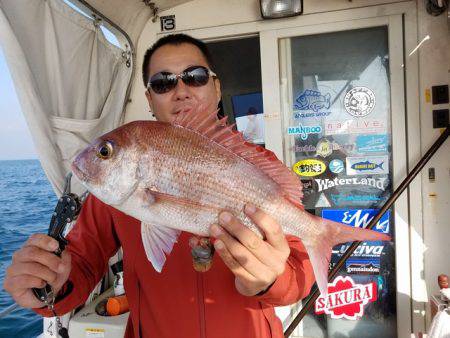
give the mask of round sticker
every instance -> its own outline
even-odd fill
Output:
[[[343,161],[338,159],[333,159],[329,164],[329,168],[331,172],[336,173],[340,173],[344,170],[344,166]]]
[[[303,176],[308,177],[317,176],[325,172],[326,168],[326,167],[325,163],[319,160],[313,159],[305,159],[296,163],[293,167],[294,172],[296,172],[299,176]]]
[[[355,117],[363,117],[369,115],[373,110],[375,106],[375,96],[372,90],[366,87],[360,86],[359,87],[355,87],[346,93],[344,100],[344,106],[347,112],[351,115]]]

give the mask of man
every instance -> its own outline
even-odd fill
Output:
[[[76,225],[68,236],[69,244],[60,259],[51,253],[57,246],[57,242],[45,235],[32,235],[23,248],[14,254],[12,264],[7,270],[4,286],[18,304],[47,316],[52,314],[32,294],[31,287],[43,287],[47,280],[59,294],[55,307],[58,316],[82,304],[106,271],[108,260],[122,245],[123,251],[125,288],[131,311],[125,337],[246,337],[282,337],[281,322],[276,318],[273,306],[290,304],[307,295],[314,280],[311,266],[304,248],[299,239],[284,236],[279,225],[270,217],[250,204],[246,206],[246,213],[265,234],[265,240],[259,239],[230,213],[222,212],[218,218],[218,224],[211,226],[211,236],[215,238],[216,255],[208,272],[200,273],[193,270],[189,242],[190,234],[182,232],[161,273],[156,272],[148,261],[141,241],[140,222],[103,203],[91,195],[87,198]],[[220,83],[213,71],[206,46],[201,42],[185,35],[177,34],[160,39],[145,55],[143,65],[143,78],[147,88],[146,95],[152,112],[159,121],[172,122],[181,111],[192,111],[200,105],[212,110],[216,108],[221,96]]]

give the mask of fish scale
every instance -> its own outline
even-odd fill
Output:
[[[185,231],[208,237],[210,225],[216,223],[220,210],[229,210],[257,235],[263,235],[244,213],[243,208],[246,203],[252,203],[272,217],[281,227],[284,233],[297,236],[301,239],[308,253],[320,291],[325,295],[327,288],[327,272],[333,246],[343,242],[370,240],[389,240],[389,236],[369,230],[351,227],[318,217],[305,211],[300,199],[302,187],[298,177],[283,165],[272,152],[246,142],[242,136],[233,131],[213,115],[199,111],[193,113],[179,113],[173,124],[148,121],[138,121],[130,123],[102,136],[77,156],[72,166],[74,172],[88,189],[101,200],[131,216],[141,220],[141,232],[143,245],[149,260],[157,271],[162,271],[166,258],[170,253],[180,231]],[[106,148],[111,149],[107,156],[99,156],[100,150]]]

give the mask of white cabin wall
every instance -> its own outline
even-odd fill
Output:
[[[372,0],[355,0],[351,1],[345,0],[304,0],[304,14],[300,16],[291,18],[271,20],[262,20],[260,12],[259,1],[255,0],[232,0],[228,1],[216,0],[194,0],[164,11],[160,12],[158,16],[175,15],[176,19],[176,32],[182,31],[187,33],[193,29],[204,28],[242,23],[265,23],[257,27],[263,29],[271,29],[284,24],[291,25],[296,22],[302,23],[306,15],[316,13],[331,12],[339,10],[386,4],[412,1]],[[151,18],[145,26],[136,46],[136,71],[130,96],[130,101],[126,109],[125,122],[142,119],[152,118],[148,111],[148,105],[144,94],[145,90],[141,77],[141,67],[144,54],[147,48],[155,42],[160,31],[160,20],[158,19],[153,23]],[[381,8],[379,15],[383,15]]]
[[[440,291],[437,282],[437,275],[444,273],[450,276],[450,247],[449,242],[450,226],[450,140],[448,138],[423,170],[421,175],[422,181],[423,219],[423,236],[425,248],[424,276],[427,288],[428,298]],[[432,110],[448,108],[450,104],[434,105],[430,102],[426,102],[425,91],[435,85],[449,84],[450,58],[450,31],[448,26],[446,13],[436,17],[431,16],[426,12],[424,1],[418,1],[418,41],[422,40],[426,35],[430,35],[430,40],[426,41],[419,50],[420,119],[421,123],[421,146],[423,155],[440,135],[440,129],[433,129]],[[431,166],[435,168],[436,178],[435,182],[430,182],[428,176],[428,170]],[[430,311],[427,307],[427,327],[430,321]]]

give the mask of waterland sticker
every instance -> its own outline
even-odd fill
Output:
[[[388,136],[385,134],[381,135],[358,135],[356,139],[356,144],[357,152],[361,153],[378,152],[387,152]]]
[[[364,175],[381,174],[385,174],[389,173],[389,155],[381,155],[383,156],[347,157],[346,160],[346,169],[347,175]]]
[[[337,174],[343,172],[344,168],[344,164],[342,160],[338,159],[332,159],[334,160],[330,161],[329,166],[330,171]]]
[[[325,172],[326,168],[326,167],[325,163],[319,160],[313,159],[304,159],[296,163],[293,167],[293,171],[299,175],[299,176],[310,177],[317,176]]]
[[[320,91],[316,90],[306,89],[295,99],[294,106],[294,110],[305,111],[312,111],[309,116],[298,116],[301,117],[324,116],[328,116],[331,112],[323,112],[324,109],[329,109],[331,105],[331,97],[330,93],[323,95]],[[294,112],[297,114],[304,114],[306,113],[300,112]]]
[[[353,210],[345,209],[326,209],[322,211],[322,217],[327,219],[348,225],[353,227],[362,228],[366,228],[370,222],[377,214],[379,210],[377,209],[351,209]],[[372,229],[376,231],[381,233],[388,234],[390,229],[390,210],[387,211],[381,218]]]
[[[347,112],[351,115],[355,117],[363,117],[369,115],[373,110],[376,104],[374,92],[370,89],[362,86],[358,86],[353,88],[347,92],[344,98],[344,107]]]
[[[333,147],[332,142],[325,138],[321,138],[323,139],[320,139],[316,146],[316,155],[325,158],[332,154],[333,151]]]
[[[319,134],[323,131],[321,126],[304,126],[300,123],[299,122],[298,126],[290,126],[287,131],[289,136],[290,135],[300,135],[301,140],[306,140],[310,134]]]
[[[336,319],[344,318],[350,320],[357,320],[363,317],[364,313],[364,307],[369,303],[377,300],[377,286],[376,282],[372,282],[365,284],[356,284],[350,276],[338,276],[333,282],[328,284],[327,295],[326,297],[319,296],[315,303],[315,314],[325,314],[330,315],[331,318]]]
[[[350,274],[374,275],[380,274],[380,269],[381,265],[380,262],[380,258],[375,258],[361,259],[351,258],[346,261],[346,272]]]
[[[357,177],[349,178],[339,178],[335,177],[334,179],[315,179],[318,187],[318,192],[320,192],[332,188],[342,186],[362,185],[372,187],[384,191],[387,185],[388,179],[387,177],[373,178],[361,178]]]
[[[330,194],[330,198],[334,205],[338,206],[347,205],[358,205],[371,204],[375,204],[379,203],[385,199],[385,198],[379,195],[375,194],[352,194],[340,193],[338,194]]]
[[[378,119],[365,119],[361,120],[357,119],[352,120],[338,121],[326,121],[324,127],[324,131],[325,135],[350,134],[381,134],[386,132],[386,124],[384,120]]]

